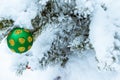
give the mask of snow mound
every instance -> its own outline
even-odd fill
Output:
[[[27,29],[32,29],[31,20],[32,19],[37,15],[37,13],[38,7],[36,2],[38,1],[36,0],[0,0],[0,10],[1,14],[0,12],[0,18],[11,19],[13,19],[15,21],[15,25],[20,25],[22,27],[29,28]]]

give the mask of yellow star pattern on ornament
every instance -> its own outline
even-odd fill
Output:
[[[20,47],[18,49],[20,52],[24,52],[25,51],[25,47]]]
[[[10,50],[13,52],[15,52],[15,50],[13,49]]]
[[[12,33],[10,32],[7,34],[10,35]]]
[[[24,44],[25,43],[25,39],[23,38],[19,38],[19,40],[20,44]]]
[[[28,29],[24,29],[25,32],[29,32],[29,30]]]
[[[21,30],[17,30],[16,29],[15,34],[19,34],[23,31]]]
[[[15,44],[14,40],[12,39],[10,39],[9,42],[11,46],[14,46]]]
[[[30,44],[32,41],[32,37],[30,36],[29,35],[28,39],[27,39]]]
[[[28,46],[28,51],[31,47],[32,46]]]

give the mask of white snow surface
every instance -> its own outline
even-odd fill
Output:
[[[99,71],[97,67],[97,63],[95,59],[95,55],[102,64],[99,66],[103,66],[104,62],[110,65],[112,61],[111,60],[111,55],[108,53],[112,50],[114,41],[114,34],[116,30],[116,26],[115,28],[114,24],[120,25],[120,10],[119,12],[120,5],[120,1],[118,0],[95,0],[96,1],[97,1],[94,11],[92,21],[90,25],[90,37],[91,43],[92,43],[95,50],[95,52],[93,51],[87,51],[81,56],[72,56],[67,64],[68,65],[64,68],[59,67],[58,65],[54,66],[48,66],[46,69],[42,70],[30,71],[32,70],[26,70],[22,76],[16,76],[12,69],[12,65],[14,61],[15,56],[19,56],[16,54],[11,52],[8,48],[6,43],[6,39],[3,40],[0,45],[0,72],[1,70],[0,76],[0,80],[47,80],[56,80],[54,79],[58,76],[61,76],[61,80],[120,80],[120,75],[119,71],[102,71],[104,70]],[[36,16],[38,8],[36,2],[38,0],[0,0],[0,18],[5,18],[9,19],[10,18],[14,20],[15,20],[15,25],[21,25],[21,27],[23,27],[31,29],[32,27],[31,22],[30,24],[31,19],[32,19]],[[46,33],[43,33],[34,44],[31,50],[32,52],[33,50],[33,55],[37,53],[38,54],[40,55],[38,49],[41,49],[43,52],[51,47],[46,44],[51,44],[52,39],[56,36],[54,36],[54,30],[52,34],[52,32],[46,31]],[[99,3],[104,3],[108,9],[105,11],[100,7]],[[92,8],[91,11],[93,11],[93,9],[91,3],[92,2],[90,2],[85,6]],[[41,0],[45,2],[39,2],[45,4],[47,0]],[[83,3],[86,1],[90,1],[90,0],[84,0]],[[47,40],[47,38],[51,38],[50,39],[48,42]],[[81,6],[79,6],[76,8],[80,8],[81,10]],[[82,2],[80,1],[82,0],[77,0],[79,4],[79,1]],[[49,36],[44,36],[47,34]],[[42,46],[42,48],[38,48],[41,46]],[[91,0],[91,1],[95,1],[93,0]],[[47,43],[45,43],[46,41],[47,41]],[[40,46],[37,45],[39,44]],[[31,65],[32,67],[32,62]]]

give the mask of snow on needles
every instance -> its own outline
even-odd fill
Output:
[[[32,19],[36,16],[37,12],[37,6],[36,1],[38,0],[0,0],[0,18],[13,19],[15,21],[15,25],[21,25],[19,26],[24,27],[30,29],[32,28],[31,22],[31,18]]]
[[[110,61],[108,60],[106,60],[106,58],[109,59],[108,57],[111,57],[110,52],[110,50],[112,50],[114,46],[113,43],[114,45],[114,33],[115,35],[114,27],[108,18],[106,12],[102,9],[104,8],[102,8],[98,6],[97,8],[96,6],[96,9],[94,13],[90,27],[90,36],[91,44],[92,42],[94,49],[95,47],[96,55],[98,59],[99,60],[103,62],[105,62],[109,64],[111,64],[112,60],[111,62],[111,58]]]
[[[116,65],[116,62],[112,61],[115,59],[112,59],[112,58],[117,55],[114,53],[115,45],[114,43],[117,43],[118,46],[119,41],[117,40],[115,40],[115,33],[119,34],[119,29],[118,25],[120,25],[120,17],[119,13],[120,13],[118,10],[120,8],[119,3],[119,1],[117,0],[116,1],[112,1],[108,3],[104,3],[106,8],[108,9],[106,10],[104,10],[101,6],[97,5],[95,11],[94,9],[92,20],[90,26],[90,37],[89,35],[91,42],[92,43],[96,53],[96,56],[99,62],[99,67],[103,69],[103,68],[108,69],[108,67],[109,65],[109,68],[113,68],[113,64],[115,69],[119,67],[117,63]],[[117,61],[118,59],[118,57],[114,57],[116,58]]]
[[[47,28],[46,29],[42,31],[41,35],[39,35],[36,41],[35,41],[31,50],[34,56],[30,59],[28,60],[30,60],[29,65],[34,69],[39,69],[39,66],[37,66],[39,63],[39,61],[35,59],[39,59],[37,58],[41,59],[43,59],[41,58],[45,55],[43,54],[46,53],[50,48],[53,41],[56,37],[55,32],[56,34],[57,30],[56,28],[55,30],[56,24],[53,24],[49,25],[51,24],[47,25],[46,24]],[[54,29],[53,27],[54,25]]]

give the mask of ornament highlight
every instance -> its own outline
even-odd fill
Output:
[[[7,44],[11,51],[15,52],[16,53],[20,53],[21,54],[29,50],[31,47],[33,43],[33,38],[31,32],[29,30],[22,28],[17,28],[19,27],[15,28],[12,30],[10,32],[7,37]]]

